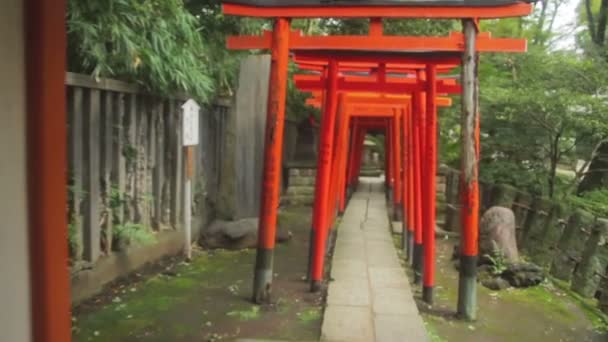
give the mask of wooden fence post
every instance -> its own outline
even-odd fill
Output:
[[[83,238],[84,242],[83,251],[83,256],[86,261],[95,262],[100,255],[100,229],[99,222],[100,176],[99,172],[100,168],[100,157],[99,150],[100,134],[99,130],[100,120],[100,91],[96,89],[89,90],[84,113],[84,128],[83,132],[84,144],[83,190],[85,195],[84,205],[85,209],[83,213]]]
[[[581,209],[577,209],[570,217],[557,245],[557,252],[550,269],[551,275],[561,280],[570,281],[576,266],[580,263],[582,255],[587,239],[591,233],[595,219],[593,215]]]
[[[585,249],[582,256],[581,262],[573,276],[571,289],[583,296],[590,298],[594,296],[600,284],[602,278],[606,276],[605,272],[608,266],[608,247],[605,242],[608,238],[608,220],[604,219],[598,218],[591,234],[585,245]]]
[[[113,159],[111,175],[111,181],[117,187],[120,203],[116,211],[116,213],[118,224],[125,224],[125,208],[124,204],[126,197],[126,169],[125,146],[125,129],[126,125],[125,110],[126,103],[124,93],[120,93],[116,96],[113,113],[113,151],[112,155]]]
[[[103,210],[101,220],[101,230],[102,228],[101,241],[104,253],[108,254],[112,251],[112,237],[113,211],[111,207],[113,186],[111,176],[113,157],[113,123],[115,109],[114,106],[114,93],[106,90],[103,94],[103,100],[101,114],[101,164],[102,194]]]
[[[71,185],[70,192],[72,196],[70,211],[70,218],[71,222],[67,222],[73,225],[73,232],[76,245],[72,247],[72,257],[76,260],[82,259],[83,255],[83,225],[81,207],[84,198],[83,185],[83,89],[79,87],[73,87],[70,93],[68,107],[69,134],[68,141],[68,163]]]

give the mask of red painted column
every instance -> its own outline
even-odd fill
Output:
[[[408,213],[407,218],[409,239],[408,240],[408,258],[411,262],[413,260],[414,246],[414,240],[415,218],[416,217],[415,210],[416,206],[415,205],[415,151],[414,128],[413,120],[414,116],[413,109],[413,100],[407,108],[408,118],[408,126],[407,130],[408,144],[408,170],[409,168],[408,177]]]
[[[346,114],[343,110],[343,94],[340,94],[338,98],[338,105],[336,113],[333,150],[331,161],[331,170],[328,207],[328,218],[325,224],[326,230],[329,231],[333,228],[333,223],[336,217],[338,202],[338,193],[340,181],[340,170],[342,166],[342,160],[341,162],[343,151],[342,143],[343,137],[343,125],[346,118]]]
[[[316,291],[320,290],[323,277],[323,273],[325,253],[327,238],[327,232],[324,227],[328,215],[327,211],[329,198],[332,154],[333,148],[336,116],[338,101],[337,87],[338,83],[338,64],[334,59],[329,62],[325,102],[321,125],[321,132],[318,156],[315,195],[315,205],[313,209],[313,218],[312,237],[311,239],[314,243],[312,250],[311,275],[311,291]]]
[[[435,183],[436,179],[437,159],[437,131],[436,82],[436,65],[427,65],[426,102],[427,107],[426,116],[426,148],[425,152],[426,156],[426,164],[425,195],[426,204],[424,236],[424,261],[423,300],[429,304],[433,304],[433,294],[435,270],[435,238],[436,204],[436,188]]]
[[[423,237],[425,204],[425,190],[423,186],[425,178],[425,158],[424,154],[425,148],[425,136],[423,126],[426,121],[425,94],[422,92],[415,92],[413,96],[415,106],[414,123],[415,155],[415,190],[416,194],[415,199],[416,207],[415,234],[413,263],[415,274],[415,283],[420,284],[422,279],[423,259]],[[419,72],[418,76],[420,80],[424,74]]]
[[[410,146],[408,142],[410,136],[409,127],[409,114],[407,109],[401,109],[401,129],[403,133],[402,136],[402,159],[403,167],[402,198],[401,209],[403,214],[402,221],[402,235],[401,246],[405,256],[409,260],[409,246],[408,242],[411,238],[408,222],[409,218],[409,207],[411,206],[409,195],[410,190],[409,177],[411,170],[409,163],[410,156],[409,151]]]
[[[66,213],[67,193],[67,152],[65,76],[66,55],[65,0],[29,0],[22,2],[16,2],[15,6],[24,6],[23,12],[26,16],[25,25],[26,90],[27,130],[27,156],[27,170],[29,237],[29,260],[31,295],[32,340],[43,342],[70,342],[71,336],[70,289],[68,266],[67,223]],[[6,308],[8,316],[11,308]],[[2,277],[11,277],[9,273]]]
[[[288,70],[290,22],[287,18],[277,18],[274,24],[269,91],[265,138],[264,165],[260,206],[259,233],[255,267],[253,300],[257,303],[269,302],[273,276],[273,260],[276,232],[277,211],[279,199],[282,151],[283,141]]]
[[[351,119],[352,124],[350,141],[349,158],[348,162],[347,179],[347,198],[354,190],[354,181],[355,167],[357,144],[359,137],[359,127],[356,122],[356,118]]]
[[[398,222],[401,218],[402,192],[403,192],[402,183],[402,167],[401,134],[401,116],[398,110],[394,109],[394,116],[392,128],[393,128],[393,138],[392,140],[394,148],[393,157],[394,155],[394,189],[393,212],[393,219]]]
[[[349,136],[349,132],[350,120],[348,115],[345,115],[344,120],[342,127],[342,138],[341,142],[342,146],[341,149],[342,151],[340,157],[340,165],[338,177],[339,181],[338,186],[338,211],[340,215],[344,213],[345,208],[346,204],[346,194],[348,166],[349,161],[350,149],[349,149],[351,140]]]
[[[477,271],[478,249],[479,219],[479,200],[478,167],[480,151],[479,140],[479,88],[478,71],[479,55],[476,48],[477,26],[473,19],[463,20],[463,31],[465,39],[465,49],[463,53],[461,75],[462,90],[461,103],[462,107],[461,124],[462,147],[461,152],[461,224],[462,223],[459,280],[458,302],[457,309],[458,315],[466,320],[475,320],[477,309]]]
[[[387,194],[389,199],[392,199],[393,181],[393,169],[392,146],[392,132],[391,127],[389,122],[385,131],[385,169],[386,185],[388,190]]]
[[[363,147],[365,139],[367,133],[366,129],[362,128],[359,131],[359,135],[357,145],[357,153],[355,161],[355,165],[354,180],[355,188],[358,187],[359,183],[359,177],[362,163]]]

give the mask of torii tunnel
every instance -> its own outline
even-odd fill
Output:
[[[479,91],[477,70],[480,52],[525,52],[528,44],[524,39],[493,38],[487,33],[478,32],[480,20],[525,16],[532,12],[530,3],[513,0],[441,1],[413,0],[339,1],[319,1],[225,0],[222,11],[227,15],[269,18],[274,20],[273,30],[258,36],[237,36],[228,38],[228,49],[270,50],[271,64],[259,225],[259,237],[255,267],[253,300],[258,303],[270,300],[272,284],[274,244],[275,240],[289,60],[293,60],[304,73],[293,76],[299,90],[312,93],[307,104],[321,108],[320,136],[310,245],[309,276],[311,291],[318,291],[323,281],[327,240],[337,214],[341,213],[358,178],[365,135],[370,131],[379,131],[385,134],[385,175],[393,212],[403,223],[402,246],[415,271],[415,282],[422,285],[423,300],[432,305],[435,267],[435,177],[437,165],[437,106],[451,106],[450,94],[460,94],[462,107],[461,124],[461,214],[460,273],[457,312],[464,320],[476,319],[476,270],[478,254],[478,229]],[[393,19],[462,19],[463,32],[454,32],[446,37],[392,36],[384,35],[382,20]],[[368,35],[308,36],[290,29],[291,18],[367,18],[370,22]],[[449,76],[459,66],[460,77]]]

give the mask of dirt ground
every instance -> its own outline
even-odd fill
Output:
[[[415,294],[418,306],[424,319],[432,341],[467,342],[500,342],[505,341],[530,342],[569,342],[607,342],[608,336],[600,330],[606,323],[600,313],[589,304],[582,301],[550,281],[533,288],[523,289],[511,289],[495,292],[478,284],[478,320],[474,322],[466,322],[456,319],[455,315],[458,287],[458,274],[451,259],[453,248],[455,241],[447,238],[437,238],[437,261],[435,305],[430,307],[420,300],[420,290]],[[409,277],[413,279],[411,272],[408,266]]]
[[[176,258],[167,259],[107,288],[104,293],[73,309],[73,339],[77,341],[204,341],[233,340],[237,338],[262,338],[305,341],[319,339],[322,319],[323,293],[311,294],[304,278],[306,270],[311,212],[310,208],[286,208],[280,214],[279,223],[294,234],[290,243],[278,245],[275,252],[275,279],[273,285],[273,305],[259,307],[250,302],[255,250],[198,252],[190,264]]]

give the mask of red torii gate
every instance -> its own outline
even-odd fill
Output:
[[[414,184],[422,184],[413,201],[417,208],[416,214],[421,216],[416,220],[415,229],[407,227],[407,217],[403,222],[403,230],[402,247],[412,262],[415,270],[415,282],[419,283],[424,273],[423,299],[429,303],[433,302],[435,245],[434,238],[435,216],[435,179],[436,167],[436,95],[437,91],[432,90],[442,85],[449,88],[441,89],[445,92],[456,92],[460,90],[454,79],[445,79],[440,82],[434,77],[436,73],[435,65],[426,65],[427,73],[432,75],[428,81],[424,80],[424,73],[419,69],[415,79],[389,78],[386,74],[386,64],[381,62],[375,67],[378,77],[356,76],[343,76],[338,81],[337,93],[343,93],[348,91],[387,92],[396,92],[395,87],[387,88],[387,84],[405,86],[409,89],[398,89],[404,91],[409,90],[421,97],[422,91],[427,90],[429,109],[428,121],[424,117],[421,121],[427,125],[418,131],[420,135],[414,147],[415,153],[419,155],[420,164],[415,166],[421,170],[414,179]],[[397,117],[394,122],[389,122],[389,129],[386,138],[385,168],[388,188],[393,191],[392,199],[395,212],[408,212],[403,199],[406,195],[405,182],[401,173],[401,138],[399,132],[399,121]],[[294,75],[296,87],[317,92],[323,89],[323,83],[312,75]],[[320,254],[319,246],[315,248],[312,276],[312,281],[319,281],[322,273],[324,254]],[[315,244],[324,245],[327,234],[316,234]],[[325,62],[309,55],[307,62],[322,66]],[[329,167],[320,157],[318,168],[318,173]],[[319,219],[326,224],[313,227],[324,232],[327,228],[327,219]],[[315,217],[328,215],[322,208],[319,213],[315,210]],[[317,189],[319,197],[328,196],[322,189]],[[418,106],[417,116],[424,113],[422,106]],[[299,51],[294,58],[298,63],[301,59]],[[349,79],[358,78],[360,82],[348,82]],[[426,153],[421,152],[422,146],[427,146]],[[328,77],[332,77],[332,73],[324,73]],[[406,69],[414,66],[399,66]],[[403,161],[408,156],[403,155]],[[434,62],[443,62],[439,59]]]
[[[328,55],[335,56],[335,42],[320,36],[318,41],[306,43],[296,37],[291,42],[290,17],[309,18],[329,17],[338,18],[375,18],[368,36],[342,36],[342,41],[347,39],[353,44],[342,47],[347,50],[380,51],[384,56],[374,55],[372,59],[391,63],[391,59],[401,57],[389,55],[394,52],[405,53],[409,50],[402,45],[405,41],[392,40],[389,46],[381,46],[382,24],[378,18],[463,18],[463,34],[461,39],[454,35],[455,47],[450,48],[448,55],[462,60],[462,110],[462,133],[463,139],[462,158],[463,196],[462,200],[463,232],[462,237],[458,313],[468,319],[474,319],[476,314],[476,277],[478,218],[478,172],[477,168],[479,148],[476,140],[478,124],[477,54],[485,43],[477,35],[477,23],[478,19],[524,16],[532,12],[531,4],[516,0],[480,1],[474,6],[448,0],[444,2],[410,1],[343,1],[339,4],[298,0],[279,5],[275,1],[249,0],[231,0],[224,3],[224,14],[275,18],[274,28],[269,41],[259,48],[272,50],[272,60],[268,106],[263,184],[260,215],[260,229],[254,286],[254,301],[259,302],[269,299],[271,286],[274,240],[276,225],[276,209],[278,202],[279,176],[281,162],[288,58],[290,49],[326,50]],[[324,111],[331,117],[337,112],[337,76],[327,79],[327,97]],[[433,51],[433,54],[422,54],[422,64],[432,65],[435,56],[445,53],[446,47],[435,42],[434,46],[425,46],[425,51]],[[325,160],[331,156],[331,151],[323,142],[320,146],[319,160]],[[322,124],[322,131],[334,133],[335,129],[335,117]],[[433,74],[428,77],[429,90],[435,96],[435,66],[431,66]],[[330,58],[328,67],[329,75],[337,75],[337,62]],[[317,181],[327,189],[328,176],[318,171]],[[367,56],[351,56],[353,62],[365,62]],[[434,100],[427,105],[432,112],[435,108]],[[328,134],[329,147],[333,142],[333,134]],[[233,39],[228,46],[236,47]],[[431,118],[427,124],[433,124],[435,119]],[[322,46],[322,41],[326,41],[329,46]],[[395,87],[386,87],[388,93]],[[312,289],[320,285],[313,282]],[[434,251],[425,251],[426,256]],[[436,152],[428,149],[427,154]],[[498,45],[497,51],[502,51]]]

